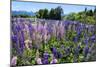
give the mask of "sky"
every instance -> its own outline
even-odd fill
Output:
[[[21,2],[16,1],[12,1],[12,11],[25,11],[32,12],[30,11],[35,12],[39,10],[39,9],[43,9],[47,8],[49,10],[52,8],[56,8],[57,6],[61,6],[64,12],[64,14],[68,14],[72,12],[77,12],[75,13],[82,11],[84,11],[86,7],[88,10],[90,9],[94,10],[95,8],[95,6],[85,5],[79,5],[65,4],[60,4],[50,3],[46,3],[32,2],[25,2],[19,1]]]

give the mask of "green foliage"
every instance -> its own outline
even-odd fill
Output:
[[[68,14],[68,15],[63,17],[64,20],[68,20],[77,21],[88,24],[95,24],[96,22],[96,9],[92,10],[87,10],[87,8],[85,8],[85,10],[77,13],[73,13],[75,12]]]
[[[72,20],[72,21],[77,17],[75,13],[72,13],[67,16],[65,16],[65,19]]]

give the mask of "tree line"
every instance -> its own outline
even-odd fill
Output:
[[[56,8],[51,8],[50,12],[49,10],[45,8],[46,9],[41,9],[37,12],[36,13],[36,17],[42,19],[47,19],[60,20],[62,19],[63,9],[59,6]]]

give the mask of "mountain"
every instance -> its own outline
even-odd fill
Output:
[[[12,15],[26,15],[31,16],[35,16],[36,14],[32,12],[22,11],[12,11]]]

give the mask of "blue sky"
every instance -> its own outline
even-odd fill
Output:
[[[84,10],[85,8],[94,10],[95,8],[95,6],[81,5],[77,5],[65,4],[67,5],[63,4],[58,4],[44,3],[30,2],[23,2],[13,1],[12,4],[12,10],[15,11],[26,11],[31,12],[29,11],[35,12],[39,10],[40,9],[48,8],[46,9],[50,10],[52,8],[56,8],[57,6],[61,6],[64,12],[64,14],[67,14],[73,12],[79,12]]]

